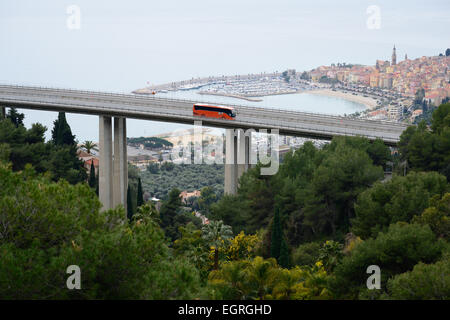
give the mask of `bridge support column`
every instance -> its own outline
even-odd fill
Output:
[[[107,116],[99,116],[99,150],[100,154],[99,165],[99,197],[100,201],[103,205],[103,209],[106,210],[113,208],[113,182],[112,171],[113,167],[112,160],[112,126],[111,117]]]
[[[122,203],[126,211],[127,201],[126,197],[128,185],[128,172],[127,155],[126,132],[126,118],[122,118],[114,117],[114,145],[113,180],[113,208]]]
[[[236,137],[234,129],[226,129],[225,140],[225,174],[224,181],[225,179],[224,194],[236,194],[237,188],[237,176],[236,159],[237,155],[236,144],[237,144]]]
[[[121,203],[126,209],[127,201],[126,197],[127,193],[128,183],[127,145],[126,142],[126,119],[114,117],[114,158],[113,155],[112,124],[112,118],[108,116],[99,116],[99,147],[100,151],[99,178],[99,197],[104,210],[114,208]]]
[[[231,129],[226,129],[226,142],[225,146],[226,148],[225,152],[226,156],[225,171],[225,184],[224,193],[229,194],[236,194],[238,186],[238,182],[243,173],[247,171],[250,167],[251,145],[251,134],[244,134],[244,130],[240,129],[235,130]]]

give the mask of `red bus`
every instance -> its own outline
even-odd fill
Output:
[[[193,114],[197,116],[202,116],[216,118],[232,120],[234,120],[236,116],[234,109],[235,108],[223,106],[219,106],[200,104],[194,104],[193,107]]]

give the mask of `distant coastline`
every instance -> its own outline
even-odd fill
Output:
[[[368,109],[372,110],[376,108],[377,104],[377,100],[373,98],[369,97],[365,97],[358,94],[355,95],[351,93],[339,91],[334,91],[330,89],[317,89],[315,90],[307,90],[299,92],[300,93],[306,93],[319,95],[326,96],[341,98],[350,101],[358,103],[365,105]]]
[[[238,95],[233,94],[219,93],[203,91],[199,91],[198,94],[203,95],[208,95],[221,96],[230,97],[238,99],[242,99],[248,101],[257,102],[261,102],[262,100],[262,99],[255,97],[249,97]]]
[[[275,95],[296,94],[302,94],[302,93],[319,95],[344,99],[349,101],[358,103],[364,105],[367,109],[374,110],[377,106],[377,100],[373,98],[369,97],[365,97],[360,94],[354,94],[346,92],[338,91],[339,90],[334,91],[330,89],[314,89],[310,90],[301,90],[294,92],[287,92],[271,93],[255,97],[250,97],[238,95],[222,93],[208,92],[200,91],[199,94],[204,95],[210,95],[230,97],[249,101],[258,102],[263,101],[259,97],[271,96]]]

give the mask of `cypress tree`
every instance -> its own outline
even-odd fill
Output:
[[[133,214],[133,208],[131,196],[131,192],[130,185],[128,185],[127,194],[127,218],[131,221]]]
[[[99,177],[97,174],[96,178],[96,182],[95,191],[97,196],[99,196]]]
[[[278,261],[279,265],[284,268],[288,268],[289,266],[289,250],[286,242],[284,238],[281,241],[280,254]]]
[[[281,245],[282,237],[282,232],[278,205],[275,209],[275,211],[272,224],[271,237],[271,248],[270,246],[271,257],[276,258],[278,261],[280,254]]]
[[[72,135],[71,129],[69,125],[66,120],[65,113],[63,112],[59,112],[58,117],[59,118],[54,121],[54,127],[52,131],[52,140],[55,145],[75,145],[75,139],[74,135]]]
[[[271,236],[271,257],[275,258],[280,266],[287,268],[289,265],[289,250],[286,242],[284,238],[283,232],[280,219],[279,207],[276,206],[272,225]]]
[[[138,182],[137,197],[137,207],[139,207],[143,205],[144,203],[142,187],[141,182],[141,178],[138,178]]]
[[[88,183],[91,188],[95,189],[96,187],[97,181],[95,173],[95,169],[94,162],[92,159],[90,170],[89,181]]]

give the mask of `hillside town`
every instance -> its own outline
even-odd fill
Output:
[[[448,96],[450,95],[450,50],[447,49],[446,55],[433,56],[429,57],[424,56],[416,59],[408,59],[406,53],[403,61],[397,62],[397,55],[395,46],[394,45],[391,61],[377,60],[375,66],[350,65],[342,64],[333,64],[330,66],[322,66],[310,71],[309,76],[312,81],[319,81],[324,78],[335,79],[344,84],[358,84],[366,87],[383,89],[387,89],[393,93],[408,97],[414,97],[416,93],[419,89],[425,89],[425,99],[430,100],[434,104],[439,103]]]
[[[394,44],[390,61],[377,59],[374,66],[342,63],[334,63],[329,66],[321,66],[308,71],[298,72],[294,69],[289,69],[283,72],[263,73],[255,74],[211,77],[200,78],[147,87],[133,91],[137,94],[156,94],[169,91],[197,90],[198,94],[226,96],[257,102],[264,96],[297,93],[314,93],[338,97],[366,105],[367,110],[346,116],[377,120],[383,120],[414,123],[426,117],[427,112],[438,105],[450,95],[450,49],[436,56],[423,56],[419,58],[411,59],[405,53],[403,61],[397,58],[397,50]]]
[[[414,122],[415,118],[423,114],[425,108],[415,106],[414,101],[419,97],[426,106],[437,106],[450,95],[450,48],[444,54],[428,57],[424,56],[416,59],[409,59],[406,53],[403,61],[397,62],[397,53],[394,45],[391,61],[383,60],[377,60],[375,66],[336,64],[329,66],[321,66],[302,75],[315,83],[327,83],[334,89],[345,90],[379,98],[379,106],[375,110],[367,111],[363,116],[370,119],[389,119]]]

